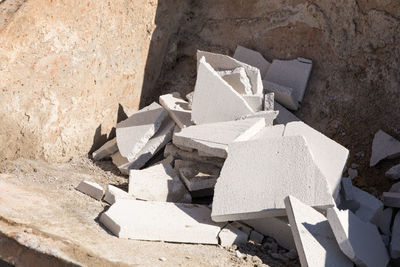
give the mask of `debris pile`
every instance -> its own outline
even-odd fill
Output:
[[[298,110],[303,98],[312,67],[312,60],[301,58],[290,60],[274,60],[271,64],[258,52],[238,46],[233,57],[202,51],[197,51],[197,78],[194,91],[183,98],[178,92],[159,96],[159,103],[154,102],[116,125],[116,138],[107,142],[93,154],[94,161],[110,157],[123,174],[130,175],[128,192],[109,185],[103,199],[112,206],[100,216],[100,222],[118,237],[141,240],[210,244],[218,244],[224,247],[245,244],[250,241],[261,246],[271,257],[285,261],[296,260],[298,254],[302,266],[370,266],[384,266],[389,262],[388,245],[393,258],[400,257],[400,214],[396,215],[392,229],[393,208],[400,208],[400,184],[384,196],[384,203],[362,190],[352,185],[351,178],[341,178],[350,152],[346,148],[301,121],[288,110]],[[371,165],[377,164],[381,159],[400,155],[400,142],[394,142],[386,133],[379,131],[373,142]],[[82,182],[77,189],[100,200],[104,191],[90,182]],[[399,165],[386,172],[393,179],[400,179]]]

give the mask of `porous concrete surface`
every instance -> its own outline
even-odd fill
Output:
[[[101,160],[101,159],[109,157],[118,151],[117,141],[116,138],[112,138],[114,139],[108,141],[97,150],[92,153],[93,160]]]
[[[105,190],[98,184],[94,182],[88,181],[83,181],[79,183],[79,185],[75,189],[97,200],[101,200],[103,197]]]
[[[163,95],[159,97],[159,101],[162,106],[168,111],[169,115],[181,129],[182,128],[189,126],[193,124],[191,121],[191,110],[189,106],[188,102],[187,102],[181,98],[179,93],[175,92],[175,93]]]

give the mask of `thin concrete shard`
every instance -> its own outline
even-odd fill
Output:
[[[334,203],[326,180],[322,173],[315,164],[305,140],[302,136],[285,136],[276,138],[268,138],[243,142],[230,143],[228,156],[221,171],[220,176],[215,187],[212,214],[212,219],[219,222],[224,221],[253,219],[286,215],[283,199],[288,195],[292,195],[309,205],[322,208],[332,207]],[[251,177],[251,182],[247,179],[243,177]]]
[[[275,109],[278,111],[279,111],[279,113],[276,118],[275,122],[278,124],[286,124],[290,122],[298,121],[302,121],[291,112],[284,107],[282,105],[275,101],[274,104]]]
[[[268,126],[272,126],[274,121],[277,117],[279,115],[279,111],[270,110],[268,111],[260,111],[253,114],[247,115],[241,118],[242,119],[260,118],[264,118],[265,120],[265,125]]]
[[[288,195],[285,199],[286,210],[300,260],[302,266],[317,267],[324,266],[328,267],[347,266],[352,267],[353,263],[344,255],[340,249],[329,224],[326,218],[320,213],[311,207],[303,203],[294,197]]]
[[[287,108],[291,110],[296,110],[299,108],[299,104],[292,88],[286,87],[269,81],[263,80],[263,84],[264,88],[267,92],[273,92],[274,94],[274,99],[281,104]]]
[[[305,91],[312,67],[312,61],[308,59],[300,58],[292,60],[274,60],[268,70],[264,78],[264,80],[290,88],[294,89],[294,97],[298,102],[302,102]]]
[[[389,169],[385,174],[385,176],[393,180],[397,180],[400,179],[400,164],[399,164],[397,165],[396,165]]]
[[[83,181],[76,187],[76,191],[77,190],[97,200],[101,200],[103,197],[104,193],[104,189],[98,184],[94,182],[87,181]]]
[[[361,220],[349,210],[341,211],[336,208],[331,208],[327,210],[327,217],[332,230],[342,252],[358,266],[366,266],[370,267],[381,266],[386,266],[389,261],[388,253],[376,226],[370,223]]]
[[[381,212],[379,216],[377,225],[380,230],[381,230],[383,234],[388,235],[392,234],[391,233],[390,228],[393,212],[393,209],[391,208],[386,208]]]
[[[192,105],[192,121],[196,124],[200,124],[216,122],[229,121],[234,120],[248,114],[252,114],[253,112],[251,108],[239,93],[238,93],[216,73],[214,69],[206,62],[204,58],[201,58],[199,62],[198,72],[195,87]]]
[[[132,199],[132,195],[131,197],[128,193],[121,189],[112,185],[108,185],[107,188],[106,192],[104,196],[103,200],[111,205],[115,203],[118,199],[126,199],[124,198]]]
[[[148,168],[140,170],[130,170],[129,181],[129,186],[128,193],[138,199],[153,201],[165,201],[170,202],[191,203],[191,196],[169,163],[160,163]]]
[[[370,166],[374,166],[380,161],[387,158],[392,158],[400,156],[400,142],[394,138],[383,131],[379,130],[375,135],[373,140],[372,147],[372,151],[370,161]]]
[[[265,120],[260,118],[254,118],[250,119],[204,124],[187,127],[178,132],[173,135],[173,143],[177,146],[190,148],[221,158],[226,158],[227,155],[228,145],[233,142],[249,140],[252,137],[265,127]]]
[[[150,138],[154,135],[161,125],[162,122],[168,115],[167,111],[157,103],[153,102],[152,104],[140,110],[125,120],[117,124],[116,129],[117,142],[119,151],[123,157],[127,158],[128,161],[133,161],[138,152],[143,148]]]
[[[348,149],[302,122],[291,122],[286,124],[284,136],[302,135],[306,140],[309,147],[315,163],[326,178],[329,185],[332,190],[333,197],[338,203],[339,197],[340,187],[343,171],[346,165],[349,154],[349,150]]]
[[[239,61],[235,59],[225,55],[207,52],[197,50],[197,61],[199,67],[199,62],[202,57],[205,57],[206,62],[207,62],[217,71],[232,70],[238,67],[242,67],[244,68],[252,86],[252,90],[253,94],[263,94],[263,88],[261,76],[259,69]]]
[[[389,207],[400,208],[400,193],[398,192],[383,192],[383,202],[385,206]]]
[[[253,112],[258,112],[263,110],[263,95],[242,95],[242,96],[244,99],[249,105],[252,108]]]
[[[279,245],[289,250],[295,249],[295,244],[291,230],[291,228],[288,222],[286,217],[267,217],[264,218],[248,220],[242,221],[246,224],[252,227],[259,232],[266,236],[272,237],[276,240]]]
[[[167,157],[171,155],[173,158],[178,159],[184,160],[195,161],[205,163],[212,164],[221,168],[223,165],[225,159],[214,157],[212,157],[200,156],[198,152],[197,151],[189,152],[183,150],[179,148],[172,144],[167,144],[164,150],[164,157]]]
[[[283,125],[276,125],[272,126],[268,126],[262,129],[261,131],[251,138],[251,140],[263,139],[265,138],[278,137],[282,137],[284,133],[284,130],[285,126]]]
[[[245,232],[244,232],[235,226],[235,224],[229,223],[222,229],[218,235],[220,241],[220,245],[224,247],[229,247],[235,244],[238,245],[247,243],[249,236],[250,235]]]
[[[93,160],[97,161],[105,158],[111,157],[111,155],[118,151],[118,148],[116,138],[112,138],[114,139],[108,141],[98,149],[94,152],[92,154]]]
[[[264,110],[267,111],[273,111],[274,109],[274,93],[272,92],[273,93],[268,93],[264,94]]]
[[[169,115],[181,129],[189,126],[193,124],[191,120],[191,110],[189,106],[188,102],[187,102],[180,98],[180,94],[176,92],[175,93],[163,95],[159,97],[159,101],[162,106],[166,109]]]
[[[210,209],[206,206],[191,204],[160,202],[120,199],[101,215],[100,222],[115,235],[121,238],[126,238],[140,240],[160,241],[190,243],[209,244],[218,244],[218,239],[217,237],[223,224],[214,223],[210,218]]]
[[[250,82],[247,76],[245,69],[243,67],[239,67],[232,70],[228,70],[220,71],[217,72],[228,84],[232,86],[232,88],[240,94],[245,95],[251,95],[253,94]]]
[[[270,63],[257,51],[252,50],[238,45],[235,51],[233,58],[237,59],[237,60],[257,68],[260,70],[261,77],[264,77],[271,63]]]
[[[397,259],[400,258],[400,212],[398,212],[395,217],[392,228],[392,236],[390,244],[390,252],[391,258]]]

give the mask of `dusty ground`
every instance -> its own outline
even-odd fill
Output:
[[[110,161],[103,161],[95,165],[90,159],[81,159],[67,163],[51,164],[41,161],[19,159],[15,161],[4,161],[0,163],[0,241],[0,257],[4,258],[4,255],[14,255],[6,260],[12,259],[17,264],[24,264],[34,259],[42,266],[44,264],[61,266],[71,264],[75,264],[87,266],[120,266],[130,265],[151,266],[299,266],[297,261],[284,263],[273,259],[261,246],[250,243],[237,249],[246,257],[238,259],[234,248],[228,250],[217,246],[209,245],[197,245],[139,241],[120,239],[116,238],[98,223],[97,218],[99,214],[107,208],[107,204],[95,200],[73,189],[84,179],[89,179],[98,183],[104,187],[108,184],[113,184],[126,190],[127,186],[127,178],[119,175]],[[160,261],[161,256],[168,259],[164,262]]]

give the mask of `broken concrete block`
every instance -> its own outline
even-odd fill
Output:
[[[172,144],[167,144],[165,148],[164,153],[164,157],[168,157],[170,155],[174,157],[175,159],[179,159],[199,162],[212,164],[221,168],[223,165],[225,159],[218,158],[214,157],[210,157],[200,156],[198,152],[197,151],[189,152],[180,149],[174,145]]]
[[[111,205],[115,203],[117,199],[133,198],[128,193],[121,189],[112,185],[108,185],[103,200]]]
[[[253,94],[250,82],[248,78],[244,68],[243,67],[239,67],[232,70],[217,71],[217,72],[228,84],[232,86],[232,88],[240,94],[245,95],[249,94],[249,96]]]
[[[87,181],[83,181],[76,187],[76,191],[77,190],[97,200],[101,200],[103,197],[104,193],[104,189],[98,184],[94,182]]]
[[[204,58],[200,58],[197,77],[192,104],[192,121],[197,124],[201,124],[208,123],[234,120],[248,114],[252,114],[253,112],[251,108],[239,93],[238,93],[216,73],[214,69],[206,62]]]
[[[113,164],[120,170],[122,174],[127,175],[129,174],[129,167],[130,163],[125,157],[124,158],[118,150],[116,153],[115,153],[111,156]]]
[[[261,76],[259,69],[239,61],[235,59],[225,55],[212,53],[198,50],[197,53],[197,59],[198,65],[201,58],[204,56],[206,61],[217,71],[228,70],[232,70],[238,67],[242,67],[244,68],[252,86],[252,90],[253,94],[263,94],[263,88]]]
[[[390,227],[393,213],[393,209],[391,208],[387,208],[383,210],[379,215],[377,226],[381,230],[383,234],[390,235]]]
[[[263,109],[263,95],[242,95],[242,96],[246,102],[247,102],[254,112],[262,111]]]
[[[129,186],[128,193],[138,199],[154,201],[163,201],[172,202],[191,203],[191,196],[169,163],[160,163],[148,168],[140,170],[130,170],[129,181]]]
[[[269,217],[265,218],[248,220],[245,220],[244,223],[252,227],[257,231],[263,234],[263,235],[271,237],[275,239],[279,245],[289,250],[291,249],[295,249],[295,245],[292,234],[290,226],[287,220],[287,218],[283,217]]]
[[[188,102],[188,107],[191,109],[192,102],[193,100],[194,91],[193,91],[189,93],[185,96]]]
[[[344,194],[344,197],[346,201],[350,201],[355,199],[355,196],[353,194],[353,187],[351,178],[342,178],[341,183],[342,187],[341,188]]]
[[[301,102],[303,98],[312,67],[312,61],[307,59],[302,58],[298,58],[293,60],[274,60],[268,70],[263,80],[264,80],[287,87],[292,88],[294,92],[295,99],[299,102]]]
[[[386,247],[389,247],[390,243],[390,236],[388,235],[382,234],[381,236],[382,240]]]
[[[284,133],[284,130],[285,126],[283,125],[273,125],[275,126],[270,126],[264,127],[261,131],[251,138],[251,140],[255,140],[259,139],[275,137],[282,137]]]
[[[264,88],[267,92],[273,92],[274,94],[274,99],[281,104],[287,108],[291,110],[296,110],[299,108],[299,104],[292,88],[286,87],[269,81],[263,80],[263,84]]]
[[[188,102],[187,102],[180,98],[180,94],[176,92],[175,93],[163,95],[159,97],[159,101],[162,106],[166,109],[169,115],[181,129],[194,124],[192,122],[191,119],[191,110],[189,107]]]
[[[264,77],[270,65],[270,63],[258,52],[238,45],[235,51],[233,58],[234,58],[239,61],[243,62],[254,67],[258,68],[260,71],[261,77]]]
[[[277,102],[275,100],[274,105],[275,108],[278,112],[279,110],[279,113],[275,120],[276,124],[286,124],[293,121],[302,121],[298,118],[291,112]]]
[[[267,111],[273,111],[274,109],[274,93],[267,93],[265,94],[264,95],[264,110]]]
[[[343,171],[346,165],[349,154],[348,149],[309,126],[302,122],[291,122],[286,124],[284,136],[302,135],[306,140],[309,147],[315,163],[326,178],[329,185],[332,191],[332,195],[337,202],[339,198],[340,185]]]
[[[385,176],[391,179],[396,180],[400,178],[400,164],[399,164],[397,165],[396,165],[389,169],[385,174]]]
[[[390,189],[389,191],[392,192],[400,192],[400,182],[396,182],[398,183],[393,184]]]
[[[263,238],[264,240],[264,235],[263,235],[255,230],[252,230],[249,237],[249,240],[251,240],[255,243],[260,244],[262,244]]]
[[[98,149],[94,152],[92,154],[93,160],[100,160],[109,157],[113,154],[118,151],[118,148],[116,138],[113,139],[108,141]]]
[[[344,255],[340,249],[329,224],[326,218],[320,213],[311,207],[303,203],[297,199],[291,196],[285,197],[286,210],[295,242],[301,265],[302,266],[313,266],[317,267],[322,266],[329,266],[333,267],[340,266],[347,266],[352,267],[353,263]]]
[[[242,119],[260,118],[264,118],[265,120],[265,125],[268,126],[272,126],[273,124],[273,122],[277,117],[279,113],[279,111],[270,110],[268,111],[260,111],[253,114],[247,115],[241,118]]]
[[[138,152],[143,148],[150,138],[154,135],[161,125],[163,121],[168,115],[167,111],[162,107],[158,104],[154,102],[150,105],[140,110],[125,120],[117,124],[116,129],[117,142],[119,151],[123,157],[127,158],[129,162],[133,161]]]
[[[253,219],[286,215],[283,200],[287,195],[293,195],[309,205],[323,208],[332,207],[334,203],[327,182],[325,178],[314,162],[305,140],[302,136],[284,136],[276,138],[268,138],[243,142],[237,142],[229,144],[229,152],[215,187],[212,212],[212,219],[219,222],[224,221]],[[242,177],[251,177],[251,183],[247,180]]]
[[[385,206],[391,207],[400,208],[400,193],[396,192],[383,192],[383,202]]]
[[[104,213],[100,216],[100,222],[115,235],[121,238],[126,238],[138,240],[145,240],[175,242],[208,244],[218,244],[218,239],[217,237],[222,225],[211,221],[210,216],[211,210],[206,206],[191,204],[160,202],[120,199],[115,203]]]
[[[379,214],[382,212],[383,208],[383,203],[372,195],[362,190],[357,187],[353,186],[353,191],[354,201],[358,202],[360,206],[356,211],[355,214],[357,216],[362,220],[366,222],[370,222],[376,224],[379,217]]]
[[[175,133],[173,137],[173,143],[177,146],[190,148],[221,158],[226,158],[227,154],[228,144],[239,141],[244,141],[249,139],[252,137],[265,127],[265,120],[260,118],[248,119],[214,123],[210,123],[192,126],[183,129],[179,132]]]
[[[397,213],[394,220],[392,228],[392,236],[390,244],[390,252],[391,258],[398,259],[396,258],[400,258],[400,212],[397,212]]]
[[[229,223],[222,229],[218,235],[220,241],[220,245],[224,247],[229,247],[235,244],[237,245],[241,244],[245,244],[247,242],[249,235],[239,229],[233,225],[234,224]]]
[[[380,161],[387,158],[393,158],[399,156],[400,156],[400,142],[394,138],[383,131],[379,130],[375,135],[373,140],[372,147],[372,151],[370,161],[370,166],[374,166]]]
[[[389,257],[387,251],[376,226],[368,222],[365,222],[361,220],[349,210],[344,211],[340,211],[336,208],[329,208],[327,211],[327,217],[332,230],[342,252],[358,266],[385,266],[389,261]]]
[[[216,183],[218,176],[207,173],[202,173],[199,169],[187,167],[181,167],[178,171],[181,179],[191,193],[192,197],[198,197],[213,196],[214,191],[214,187]]]

